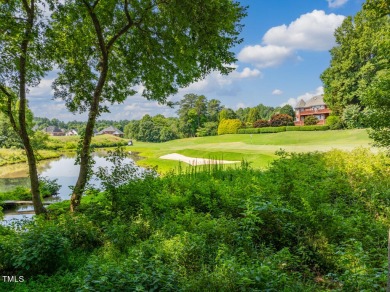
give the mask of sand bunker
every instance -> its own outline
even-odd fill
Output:
[[[159,157],[160,159],[175,160],[181,161],[187,163],[191,165],[196,165],[215,164],[227,164],[238,163],[242,161],[231,161],[212,159],[198,158],[188,157],[180,154],[174,153],[170,154],[169,154]]]

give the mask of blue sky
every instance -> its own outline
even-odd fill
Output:
[[[333,35],[334,29],[338,27],[346,16],[355,15],[361,8],[364,0],[277,0],[273,1],[259,0],[241,0],[242,5],[249,6],[247,11],[248,15],[243,21],[244,27],[241,36],[244,40],[239,46],[232,48],[238,61],[233,65],[237,68],[227,76],[222,76],[216,72],[212,73],[203,80],[179,90],[178,94],[169,98],[173,101],[178,101],[187,93],[203,94],[209,99],[214,98],[220,100],[222,104],[235,110],[241,107],[252,107],[261,103],[271,106],[278,106],[288,103],[294,106],[297,100],[302,98],[307,99],[322,92],[322,83],[319,77],[322,72],[328,67],[330,59],[329,49],[335,45]],[[30,105],[35,115],[40,117],[57,118],[64,121],[75,120],[85,120],[85,115],[74,115],[68,112],[61,100],[52,100],[51,83],[54,77],[52,72],[41,83],[38,88],[30,90]],[[127,99],[124,104],[110,106],[111,114],[105,114],[100,118],[113,120],[128,119],[140,119],[144,114],[174,116],[176,110],[144,99],[139,94]]]

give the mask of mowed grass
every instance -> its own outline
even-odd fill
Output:
[[[138,161],[138,164],[144,166],[158,166],[158,172],[166,172],[172,169],[177,169],[180,164],[182,168],[188,168],[187,164],[176,161],[166,160],[158,158],[164,154],[177,153],[191,157],[207,158],[240,161],[244,160],[251,163],[254,168],[267,168],[272,161],[277,158],[276,151],[282,149],[288,152],[299,152],[328,151],[332,149],[340,149],[349,151],[358,147],[371,147],[372,140],[368,138],[367,130],[363,129],[355,129],[353,130],[318,131],[308,132],[300,132],[296,131],[266,134],[241,134],[191,138],[175,140],[163,143],[148,143],[135,141],[133,146],[126,147],[128,151],[139,152],[139,155],[146,158]]]

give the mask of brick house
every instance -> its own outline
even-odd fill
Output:
[[[124,133],[118,129],[112,126],[110,126],[98,132],[96,135],[100,135],[107,134],[113,135],[119,137],[123,137],[124,135]]]
[[[295,107],[295,115],[296,117],[294,122],[295,126],[303,126],[305,117],[310,116],[315,116],[318,120],[317,125],[324,125],[326,118],[330,115],[331,111],[324,102],[323,95],[319,95],[314,97],[305,102],[302,98]]]
[[[45,128],[44,127],[43,131],[52,136],[64,136],[65,134],[65,132],[61,129],[55,126],[50,126]]]

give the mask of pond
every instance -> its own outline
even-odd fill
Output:
[[[57,183],[62,186],[59,190],[58,195],[50,198],[46,198],[45,201],[60,201],[70,199],[71,191],[69,187],[75,185],[79,171],[79,166],[75,164],[75,155],[68,154],[56,159],[52,159],[39,162],[38,167],[39,175],[51,179],[57,179]],[[0,192],[8,191],[18,186],[29,187],[29,182],[27,164],[20,164],[0,167]],[[15,209],[9,210],[4,210],[4,221],[9,222],[13,219],[31,218],[33,215],[33,206],[27,205],[25,206],[20,206]],[[109,167],[113,165],[105,159],[107,153],[103,152],[93,153],[93,158],[95,162],[92,170],[97,171],[98,167]],[[129,158],[125,158],[124,162],[131,163],[141,158],[135,155],[130,155]],[[92,177],[90,184],[99,188],[100,182],[96,177]]]

